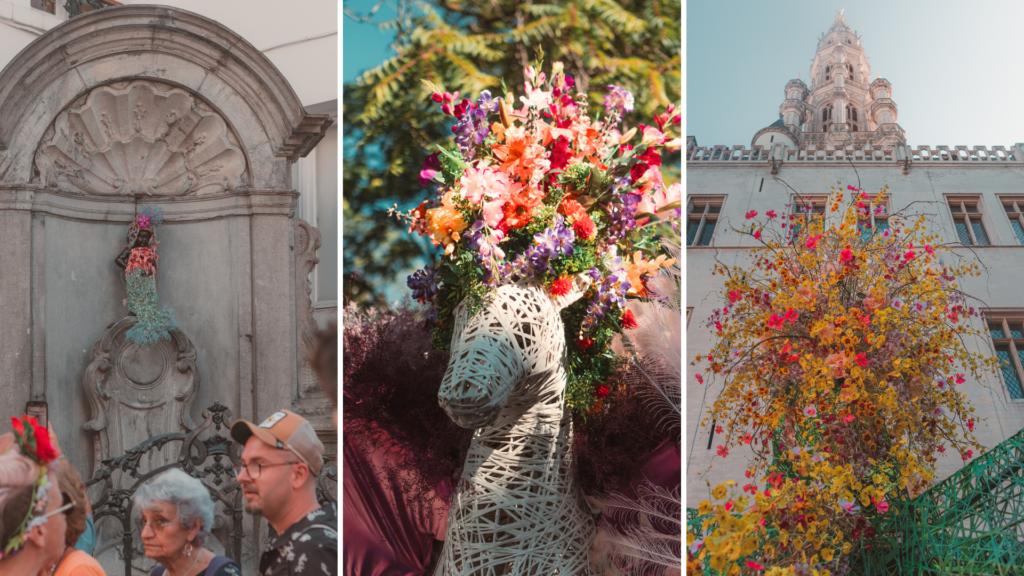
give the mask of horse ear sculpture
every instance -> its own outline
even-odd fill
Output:
[[[534,280],[514,277],[490,293],[482,310],[471,316],[464,301],[456,311],[450,361],[439,392],[439,403],[457,425],[476,429],[456,492],[452,497],[445,546],[435,574],[442,576],[584,574],[588,567],[588,556],[595,534],[595,523],[579,492],[568,457],[572,436],[572,417],[564,398],[567,381],[565,333],[559,311],[580,298],[589,286],[590,278],[579,274],[568,294],[554,298]]]

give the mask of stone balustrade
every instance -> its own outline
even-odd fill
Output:
[[[835,146],[809,144],[796,149],[783,145],[767,148],[759,145],[747,148],[742,145],[730,146],[695,146],[688,153],[687,162],[767,162],[776,153],[776,159],[788,163],[812,162],[816,161],[893,162],[901,160],[908,156],[912,162],[943,163],[981,163],[985,162],[1024,163],[1024,144],[1017,144],[1011,147],[997,146],[988,147],[982,146],[920,146],[916,148],[903,145],[879,146],[851,144],[846,146]]]

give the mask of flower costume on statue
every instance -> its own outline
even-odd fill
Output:
[[[158,341],[170,339],[170,331],[178,327],[172,311],[167,309],[157,310],[156,272],[158,264],[156,228],[163,223],[164,218],[163,209],[150,203],[141,207],[136,217],[129,226],[125,248],[115,261],[118,266],[124,270],[124,279],[127,295],[126,302],[130,312],[138,317],[138,322],[127,331],[126,338],[139,346],[147,346]]]

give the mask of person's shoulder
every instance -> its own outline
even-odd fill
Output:
[[[212,574],[211,576],[243,576],[239,566],[232,561],[225,564]]]
[[[80,550],[75,550],[65,559],[64,563],[67,564],[67,572],[61,571],[68,576],[106,576],[105,572],[97,560],[87,553]]]

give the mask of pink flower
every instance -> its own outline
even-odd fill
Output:
[[[851,185],[848,185],[847,189],[853,191],[859,191],[859,189]]]
[[[812,404],[805,408],[803,412],[806,417],[816,417],[817,413],[816,406]]]
[[[845,356],[841,353],[834,353],[826,358],[826,372],[829,378],[837,378],[842,375],[846,362]]]
[[[773,219],[777,217],[777,215],[774,210],[771,210],[766,213],[766,214],[769,218]]]
[[[794,323],[798,321],[799,315],[795,310],[789,308],[785,314],[784,319],[789,322]]]
[[[925,251],[930,255],[934,256],[935,252],[933,248],[929,245],[925,245]]]
[[[872,294],[863,300],[864,305],[870,312],[874,312],[879,309],[886,307],[888,304],[888,297],[884,294],[878,295]]]
[[[704,383],[703,377],[699,374],[698,374],[695,376],[700,385]]]
[[[889,510],[890,506],[888,502],[884,501],[884,500],[876,502],[872,499],[879,513],[885,513]]]
[[[840,255],[840,259],[843,263],[853,259],[853,252],[849,249],[844,249]]]
[[[730,304],[734,304],[742,298],[742,294],[738,291],[734,290],[728,293],[727,296]]]
[[[969,430],[973,432],[975,425],[973,419],[968,419],[967,423],[966,424]]]
[[[809,303],[813,302],[813,294],[810,288],[804,287],[800,287],[802,288],[797,289],[797,293],[801,295],[804,299],[806,301]]]
[[[755,239],[760,240],[761,238],[761,231],[760,229],[756,231],[755,232],[753,235]]]
[[[783,326],[784,318],[776,314],[773,314],[768,321],[768,327],[772,329],[781,330]]]
[[[756,570],[763,570],[763,565],[754,562],[749,560],[746,560],[746,566],[749,568]]]
[[[808,239],[805,245],[807,249],[812,250],[816,249],[817,243],[822,237],[822,235],[815,235]]]
[[[904,259],[908,261],[913,260],[916,256],[916,252],[912,250],[908,250],[904,255]]]
[[[854,421],[855,417],[852,413],[847,415],[843,417],[844,422],[848,423]]]
[[[966,461],[973,457],[973,452],[970,448],[962,455],[962,460]]]
[[[753,210],[750,211],[745,214],[746,219],[751,219],[757,216],[758,215],[757,211]]]
[[[865,367],[869,365],[869,361],[866,357],[866,353],[860,353],[856,355],[856,363],[861,367]]]
[[[723,458],[728,456],[729,451],[727,447],[724,447],[720,445],[717,448],[717,454]]]
[[[958,384],[963,384],[965,381],[965,376],[962,374],[958,373],[956,374],[955,383]]]

